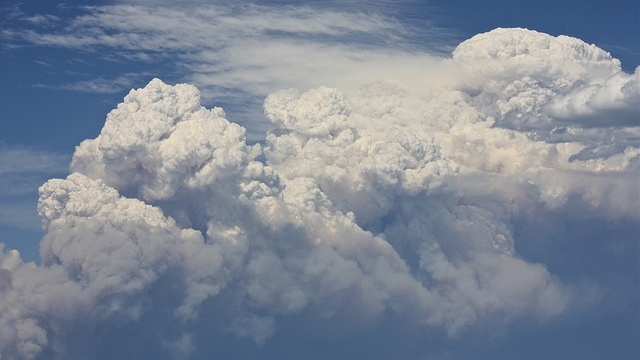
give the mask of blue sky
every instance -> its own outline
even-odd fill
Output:
[[[310,305],[292,310],[253,294],[254,273],[232,269],[219,295],[212,291],[196,305],[202,320],[186,324],[184,332],[171,318],[148,310],[129,318],[129,309],[109,318],[84,322],[75,315],[57,317],[46,311],[36,314],[54,346],[43,347],[37,358],[52,358],[57,350],[71,358],[157,358],[182,351],[197,360],[213,353],[244,358],[541,359],[586,359],[635,358],[639,351],[638,297],[639,291],[638,127],[637,68],[640,63],[640,6],[637,1],[600,2],[546,1],[529,2],[395,1],[281,1],[241,2],[231,7],[222,2],[186,1],[175,7],[167,1],[35,3],[3,2],[0,7],[0,109],[0,242],[5,243],[4,253],[16,248],[25,262],[43,263],[38,250],[45,233],[51,246],[40,276],[56,266],[74,268],[54,244],[78,229],[69,222],[42,230],[38,209],[38,188],[51,178],[66,178],[75,151],[73,170],[104,182],[124,196],[154,206],[175,219],[178,229],[193,229],[215,244],[213,225],[229,222],[224,205],[239,206],[209,188],[195,192],[178,187],[179,180],[145,180],[149,174],[174,174],[167,167],[134,174],[126,162],[140,154],[131,150],[119,166],[97,157],[91,145],[75,150],[85,140],[102,136],[100,151],[117,153],[119,147],[104,140],[130,130],[108,130],[104,120],[132,89],[143,88],[155,77],[170,85],[188,83],[197,86],[204,108],[223,107],[226,119],[245,128],[247,145],[226,149],[251,154],[277,172],[289,189],[305,188],[300,178],[313,178],[335,221],[353,224],[353,235],[363,231],[390,244],[394,254],[363,247],[362,254],[381,253],[384,259],[401,259],[421,295],[443,297],[441,306],[393,301],[403,296],[383,286],[383,310],[360,310],[355,288],[321,298],[341,304],[329,318],[305,291],[322,296],[330,290],[302,284]],[[335,183],[336,162],[325,172],[313,172],[328,163],[335,144],[321,141],[293,155],[284,149],[298,139],[342,132],[344,121],[355,136],[371,133],[370,157],[353,162],[342,174],[351,182]],[[181,300],[157,301],[184,269],[166,273],[139,293],[118,293],[112,297],[169,310]],[[553,46],[537,55],[539,41],[556,43],[540,33],[584,40],[585,58],[576,62]],[[496,275],[498,285],[474,294],[463,285],[467,270],[479,277],[510,273],[508,266],[523,277],[512,281]],[[491,240],[504,263],[495,270],[472,242],[485,226]],[[331,240],[310,221],[291,235],[285,225],[273,225],[273,236]],[[521,45],[532,58],[491,62],[484,57],[497,47]],[[425,177],[420,184],[383,182],[408,169]],[[528,289],[505,291],[519,283],[536,285],[534,305],[522,303]],[[243,229],[251,239],[258,226],[243,218],[228,229]],[[538,31],[478,36],[498,28],[517,27]],[[421,154],[422,158],[405,158],[394,151],[396,142]],[[276,195],[280,187],[267,170],[259,179]],[[266,264],[262,252],[250,252],[243,266]],[[450,258],[448,275],[439,272],[437,249]],[[555,295],[565,298],[563,311],[548,310]],[[376,285],[384,282],[366,271],[365,259],[357,261]],[[276,251],[287,268],[289,247]],[[367,190],[344,191],[346,183],[363,185]],[[277,200],[289,205],[305,191]],[[427,316],[429,325],[410,321],[412,316]],[[500,301],[503,291],[514,296],[514,303]],[[86,329],[102,329],[102,336],[85,335]],[[448,306],[458,297],[466,299],[454,310]],[[84,251],[69,242],[67,254]],[[264,150],[258,154],[248,148],[258,142]],[[160,327],[165,338],[147,334]],[[468,108],[451,99],[462,95]],[[37,311],[20,303],[26,315]],[[473,321],[461,309],[473,309]],[[310,249],[310,260],[322,256]],[[355,221],[339,217],[350,212]],[[530,279],[544,277],[543,286]],[[291,88],[300,93],[276,93]],[[95,237],[89,225],[86,238]],[[59,325],[67,335],[55,334]],[[425,250],[432,238],[436,247]],[[231,129],[224,137],[235,138]]]

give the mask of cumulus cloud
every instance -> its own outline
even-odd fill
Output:
[[[559,120],[572,121],[579,121],[587,127],[636,126],[638,122],[637,113],[640,106],[640,85],[638,68],[633,75],[618,72],[610,77],[603,83],[595,85],[581,87],[565,95],[554,98],[545,109],[550,115]]]
[[[498,331],[518,320],[550,321],[593,294],[593,289],[570,283],[519,254],[514,224],[531,214],[566,209],[577,217],[638,221],[638,165],[637,124],[576,120],[588,109],[598,116],[633,111],[637,75],[621,73],[620,63],[604,51],[574,38],[551,36],[523,29],[498,29],[463,42],[450,57],[425,63],[429,73],[457,74],[449,79],[421,83],[403,78],[365,83],[356,92],[321,86],[305,91],[290,89],[272,93],[264,100],[264,114],[273,127],[263,144],[247,145],[246,128],[228,120],[223,109],[202,107],[199,89],[189,84],[168,85],[156,78],[143,88],[132,90],[108,116],[100,134],[76,147],[67,179],[51,179],[41,187],[38,210],[47,233],[41,244],[42,267],[23,263],[15,249],[3,252],[0,261],[0,355],[9,358],[35,359],[43,356],[84,357],[71,340],[79,328],[91,330],[83,335],[95,342],[96,328],[156,327],[148,340],[172,356],[196,356],[204,340],[197,332],[208,322],[225,329],[225,336],[246,337],[263,346],[296,316],[325,321],[333,327],[367,332],[386,319],[403,319],[410,328],[438,330],[455,337],[478,328]],[[310,30],[297,21],[254,25],[266,31],[311,31],[340,36],[345,28],[363,31],[386,24],[348,18]],[[607,136],[614,140],[605,151],[582,154]],[[108,21],[107,13],[78,19],[79,24]],[[118,11],[135,14],[140,8],[119,6]]]

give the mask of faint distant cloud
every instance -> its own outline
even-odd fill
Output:
[[[39,60],[34,60],[33,62],[37,64],[42,65],[47,67],[51,67],[51,64],[47,62]]]
[[[35,210],[37,204],[35,200],[32,201],[24,200],[23,201],[13,202],[4,202],[0,203],[0,225],[4,225],[20,229],[41,231],[41,221]]]
[[[15,173],[36,172],[43,173],[66,172],[68,169],[68,163],[71,157],[67,155],[59,154],[23,147],[11,146],[4,143],[0,142],[0,175]]]
[[[68,166],[71,157],[69,155],[49,152],[41,150],[23,147],[10,146],[4,143],[0,142],[0,196],[19,195],[33,192],[34,194],[40,185],[50,177],[64,175],[68,174]]]
[[[58,16],[47,14],[45,15],[39,14],[32,16],[23,18],[24,20],[32,23],[38,25],[50,25],[54,22],[57,22],[61,20]]]
[[[3,33],[5,37],[15,41],[23,41],[37,45],[58,46],[88,50],[85,46],[100,46],[111,47],[123,50],[143,50],[160,53],[173,50],[196,50],[204,48],[219,48],[238,38],[279,34],[285,37],[294,35],[298,37],[313,35],[333,36],[350,35],[357,31],[370,35],[369,40],[387,41],[397,37],[403,31],[402,26],[392,19],[376,15],[325,10],[316,10],[309,7],[289,7],[277,8],[254,5],[231,6],[205,6],[180,8],[174,7],[151,7],[124,5],[91,7],[84,8],[85,14],[71,18],[65,25],[51,31],[40,29],[5,29]],[[39,25],[52,25],[55,19],[44,16],[21,17],[23,21]],[[352,40],[358,40],[350,36]]]
[[[58,153],[21,146],[12,146],[0,141],[0,200],[0,225],[5,225],[16,228],[41,231],[41,222],[36,211],[36,201],[39,187],[52,177],[60,177],[68,175],[68,165],[71,159],[71,155]]]
[[[132,87],[134,83],[140,79],[143,75],[134,73],[128,73],[113,79],[107,79],[100,77],[90,80],[80,81],[72,83],[60,85],[44,84],[35,84],[34,87],[43,88],[67,90],[92,93],[115,93],[128,90]]]

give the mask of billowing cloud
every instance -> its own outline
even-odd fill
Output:
[[[0,260],[0,354],[5,358],[34,359],[41,357],[99,358],[79,343],[100,343],[99,329],[153,329],[145,339],[152,349],[166,349],[158,357],[205,357],[197,350],[208,343],[202,333],[208,326],[224,330],[222,336],[248,338],[262,346],[298,318],[319,321],[333,329],[367,333],[389,318],[421,331],[434,330],[454,338],[481,328],[499,332],[520,319],[545,323],[574,308],[584,308],[597,298],[595,286],[559,278],[541,264],[519,255],[515,222],[534,221],[539,214],[566,210],[568,218],[638,221],[638,124],[605,119],[623,112],[637,115],[637,74],[627,75],[607,52],[573,38],[555,37],[523,29],[498,29],[462,42],[451,58],[429,59],[423,72],[438,81],[414,81],[394,76],[362,83],[358,91],[321,86],[305,91],[290,89],[272,93],[264,100],[264,114],[273,127],[263,144],[247,145],[245,128],[229,120],[222,108],[203,108],[198,88],[185,84],[171,86],[156,78],[143,88],[132,90],[108,116],[100,135],[77,146],[67,179],[51,179],[41,187],[38,210],[47,233],[41,244],[42,267],[23,263],[17,250],[4,251]],[[357,17],[328,22],[315,31],[340,37],[344,28],[365,32],[386,25]],[[300,21],[257,23],[265,31],[309,31]],[[98,18],[88,16],[71,26],[91,25]],[[49,39],[75,46],[67,35]],[[88,35],[74,40],[83,44],[101,36]],[[135,14],[140,8],[123,6],[119,11]],[[585,112],[599,119],[580,121]],[[606,151],[589,150],[600,144]],[[304,20],[304,8],[296,16]]]
[[[580,121],[586,126],[602,127],[621,126],[636,126],[639,119],[635,116],[640,105],[639,101],[640,95],[640,83],[638,69],[633,75],[619,72],[609,78],[603,83],[595,85],[581,87],[563,96],[555,98],[547,107],[548,114],[559,120],[572,121]]]

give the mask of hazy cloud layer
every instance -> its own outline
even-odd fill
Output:
[[[52,153],[42,150],[36,150],[24,147],[10,146],[0,141],[0,175],[5,176],[14,174],[31,173],[42,173],[46,174],[67,172],[69,158],[61,154]]]
[[[0,198],[3,202],[0,206],[0,224],[23,229],[40,230],[40,221],[33,211],[37,199],[38,187],[48,179],[54,176],[62,176],[68,173],[69,156],[45,151],[10,145],[0,142]]]
[[[442,77],[438,72],[425,71],[425,65],[437,61],[431,54],[447,55],[453,42],[449,32],[427,23],[421,23],[419,33],[391,17],[363,11],[353,4],[341,4],[341,10],[328,7],[260,5],[246,3],[191,6],[148,4],[148,6],[121,5],[60,9],[61,17],[17,13],[10,17],[12,27],[3,28],[1,35],[6,46],[40,46],[65,49],[86,54],[98,54],[109,68],[114,62],[131,61],[146,64],[145,72],[198,86],[206,103],[214,104],[222,101],[235,107],[232,112],[242,114],[242,124],[253,123],[248,129],[250,140],[262,139],[268,124],[259,112],[263,98],[272,92],[292,86],[304,90],[321,86],[339,87],[344,91],[357,91],[357,87],[364,82],[393,79],[409,81],[422,78],[421,82]],[[42,87],[56,87],[68,90],[104,93],[129,90],[142,76],[127,71],[115,76],[108,73],[97,79],[82,79],[66,84],[37,84]],[[165,61],[171,64],[168,68],[161,65]]]
[[[132,84],[140,80],[142,74],[128,73],[113,79],[105,79],[101,77],[96,79],[79,81],[74,83],[66,84],[59,86],[40,84],[35,84],[33,87],[42,88],[70,90],[84,92],[104,94],[121,92],[124,89],[131,88]]]
[[[0,351],[2,358],[100,358],[84,344],[100,344],[99,329],[154,329],[145,340],[150,349],[166,349],[158,357],[201,357],[197,350],[206,344],[203,323],[226,331],[226,336],[248,338],[263,346],[295,317],[324,322],[330,328],[364,333],[391,318],[407,327],[441,331],[454,338],[477,328],[500,332],[521,319],[538,323],[551,321],[571,308],[587,308],[601,291],[587,282],[573,283],[552,274],[544,264],[531,262],[517,254],[514,222],[537,222],[536,217],[557,210],[569,219],[606,219],[638,222],[638,124],[627,119],[638,116],[638,71],[627,75],[607,52],[573,38],[551,36],[523,29],[497,29],[461,43],[450,58],[409,57],[410,63],[424,67],[411,78],[403,60],[392,65],[387,79],[352,76],[342,89],[322,86],[306,90],[287,89],[272,93],[264,100],[264,114],[273,127],[264,144],[247,145],[245,128],[231,121],[220,107],[204,108],[198,88],[188,84],[168,85],[157,79],[131,92],[107,117],[100,135],[77,146],[67,179],[52,179],[41,187],[38,210],[47,234],[41,242],[42,267],[23,263],[17,250],[3,251],[0,266]],[[308,26],[309,9],[288,7],[288,15],[250,5],[243,14],[217,14],[214,7],[194,16],[173,12],[176,24],[164,23],[163,10],[124,6],[91,9],[58,34],[9,33],[5,36],[72,47],[110,44],[135,53],[144,45],[135,32],[149,26],[148,50],[186,51],[201,46],[208,31],[193,31],[210,12],[222,20],[211,31],[229,32],[237,23],[254,25],[241,31],[319,34],[333,36],[394,30],[394,24],[371,16],[325,13]],[[164,26],[184,29],[184,38],[155,43],[153,34]],[[399,55],[372,53],[367,72]],[[106,30],[133,26],[127,37],[108,35]],[[215,45],[197,55],[215,65]],[[257,66],[255,72],[278,79],[279,73]],[[242,88],[255,88],[236,78],[231,82]],[[80,36],[76,29],[93,29]]]

